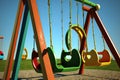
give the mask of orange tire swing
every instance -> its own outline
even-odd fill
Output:
[[[28,56],[28,52],[26,48],[24,48],[25,54],[22,55],[22,60],[26,60]]]
[[[88,51],[88,46],[86,52],[84,49],[82,52],[82,59],[85,65],[88,66],[100,66],[109,65],[111,62],[111,58],[109,53],[108,50],[105,49],[105,43],[103,38],[104,50],[100,52],[97,52],[96,50],[96,46],[95,37],[94,31],[93,18],[92,19],[92,29],[93,35],[94,47],[95,49],[94,49],[89,52]],[[87,45],[87,41],[86,39],[86,43]],[[102,55],[102,57],[99,56]]]

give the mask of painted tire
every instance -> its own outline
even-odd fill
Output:
[[[78,52],[78,50],[75,49],[72,49],[72,51],[71,52],[66,52],[64,51],[62,52],[62,54],[61,54],[61,62],[64,67],[73,67],[74,66],[74,67],[77,67],[81,65],[81,61],[82,59],[81,59],[81,56],[80,53]],[[66,46],[69,51],[71,50],[71,46],[70,45],[71,42],[70,42],[70,34],[71,34],[71,29],[75,30],[77,32],[78,35],[80,40],[80,44],[83,38],[85,38],[86,37],[86,35],[84,31],[80,26],[77,25],[73,25],[71,26],[71,29],[68,30],[65,37],[65,41],[66,41]],[[71,57],[71,59],[68,61],[65,59],[67,55],[70,55]],[[71,52],[72,52],[72,53]],[[71,54],[70,53],[71,53]]]
[[[26,48],[24,48],[25,54],[22,55],[22,60],[26,60],[28,55],[28,52]]]
[[[72,25],[71,27],[72,28],[68,30],[65,37],[66,46],[69,51],[70,49],[70,35],[71,29],[75,30],[77,33],[79,37],[80,41],[81,44],[82,39],[87,37],[86,36],[86,35],[84,31],[80,26],[76,25]]]
[[[32,56],[32,62],[33,68],[34,68],[36,72],[40,73],[41,68],[40,65],[39,61],[37,60],[38,56],[38,52],[37,52],[34,50],[33,49]]]

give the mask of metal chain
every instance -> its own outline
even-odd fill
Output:
[[[69,0],[69,10],[70,8],[69,13],[70,22],[69,23],[69,24],[71,28],[72,20],[72,0]]]
[[[77,19],[77,25],[79,25],[79,24],[78,21],[79,23],[79,19],[78,16],[79,17],[78,13],[79,15],[78,8],[79,10],[78,6],[78,2],[76,2],[77,12],[77,16],[76,15]]]
[[[76,15],[77,19],[76,17],[77,21],[77,25],[79,26],[79,20],[78,16],[79,17],[78,13],[79,15],[78,8],[79,10],[78,6],[78,2],[76,2],[77,11],[76,9],[77,13],[76,11],[77,15],[76,13],[77,16]],[[79,43],[80,45],[79,39],[78,37],[78,51],[80,47],[80,46]]]
[[[104,37],[102,35],[103,43],[104,49],[106,49]]]
[[[64,48],[64,32],[63,19],[63,0],[61,0],[61,25],[62,37],[62,51]]]
[[[71,49],[72,51],[72,33],[71,29],[72,23],[72,0],[69,0],[69,10],[70,8],[69,12],[70,10],[69,15],[70,20],[69,24],[70,34],[70,39],[69,37],[70,43],[70,50],[72,53]],[[71,52],[70,54],[72,54]]]
[[[96,51],[96,43],[94,30],[94,22],[92,17],[92,32],[94,44],[94,48]]]
[[[48,12],[49,22],[50,34],[50,47],[53,48],[52,41],[52,26],[51,19],[50,6],[50,0],[48,0]]]
[[[34,40],[33,38],[33,50],[35,50],[35,36],[33,36]]]

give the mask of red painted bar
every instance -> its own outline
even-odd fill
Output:
[[[44,80],[54,80],[54,77],[51,65],[48,54],[48,52],[44,52],[45,48],[46,50],[46,45],[44,36],[42,28],[42,25],[40,19],[38,10],[36,2],[36,0],[28,0],[30,11],[31,16],[32,20],[33,27],[35,35],[35,38],[37,39],[35,39],[37,43],[37,49],[39,54],[38,54],[40,61],[43,74]]]
[[[11,73],[12,69],[12,67],[14,56],[15,51],[16,47],[17,40],[18,38],[18,34],[20,30],[20,23],[22,18],[22,14],[24,7],[24,2],[21,0],[20,1],[19,8],[18,9],[15,23],[14,28],[12,35],[11,41],[10,45],[7,59],[6,64],[5,70],[4,71],[3,80],[10,80]]]
[[[86,21],[84,27],[84,29],[87,37],[90,21],[90,17],[91,18],[90,12],[87,13]],[[80,53],[82,53],[82,52],[86,47],[86,38],[84,37],[81,42]],[[83,74],[84,72],[84,64],[83,61],[79,70],[79,74]],[[83,9],[84,9],[84,8],[83,7]],[[90,10],[90,9],[89,8],[89,10]]]
[[[87,7],[88,6],[84,6],[81,8],[85,11],[89,12],[91,8]]]

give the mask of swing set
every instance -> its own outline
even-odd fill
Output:
[[[24,45],[28,27],[28,23],[31,16],[31,20],[33,25],[34,39],[34,45],[36,41],[37,50],[39,51],[35,51],[34,46],[33,44],[32,60],[32,64],[35,71],[40,73],[41,71],[43,74],[43,78],[46,80],[54,80],[54,77],[53,72],[62,72],[78,70],[79,68],[79,74],[83,74],[84,67],[84,63],[87,66],[98,66],[109,65],[111,62],[111,60],[109,52],[105,49],[103,51],[99,52],[96,51],[96,49],[94,49],[89,52],[88,53],[87,46],[87,37],[90,20],[91,18],[93,19],[94,18],[97,23],[100,30],[104,39],[105,40],[119,67],[120,67],[120,56],[112,41],[105,28],[97,12],[98,9],[100,9],[100,6],[97,4],[93,3],[88,0],[77,0],[75,1],[81,2],[90,6],[92,6],[92,8],[86,7],[88,6],[83,6],[83,10],[86,11],[87,11],[87,15],[84,27],[84,29],[83,29],[78,25],[78,21],[77,20],[77,25],[73,25],[72,22],[71,14],[72,0],[69,1],[70,11],[69,18],[70,16],[69,28],[66,34],[65,38],[66,46],[68,50],[69,51],[65,51],[63,46],[64,40],[64,36],[63,32],[64,28],[63,23],[63,0],[61,0],[61,15],[62,15],[61,19],[62,43],[62,49],[61,56],[60,61],[61,59],[61,64],[58,64],[57,60],[55,59],[54,52],[54,47],[52,43],[52,28],[50,12],[50,0],[48,0],[48,12],[49,18],[50,38],[50,47],[46,47],[46,44],[43,31],[42,29],[42,25],[40,19],[36,2],[36,0],[20,0],[17,14],[13,32],[12,36],[9,50],[5,69],[3,77],[4,80],[8,80],[10,79],[11,71],[12,71],[12,75],[11,78],[13,80],[17,80],[20,67],[20,63],[22,58],[23,48],[24,50]],[[77,49],[72,49],[72,39],[71,34],[72,36],[71,30],[75,30],[77,33],[79,37],[80,41],[80,48],[79,52]],[[15,49],[16,51],[16,55],[13,67],[13,72],[12,69],[12,66],[14,57]],[[70,54],[71,58],[68,62],[66,59],[66,56]],[[103,56],[100,60],[98,56],[100,54],[104,55]],[[21,28],[21,32],[20,30],[20,26],[21,20],[22,22]],[[38,62],[37,57],[39,57],[40,64],[39,62]],[[18,34],[20,34],[19,38],[19,41],[18,38]],[[18,46],[17,43],[17,39],[18,40]],[[22,20],[22,16],[23,16],[23,20]],[[93,33],[93,37],[94,39],[94,35]],[[91,56],[90,58],[87,56]],[[17,47],[17,51],[16,49]]]
[[[52,67],[53,72],[62,72],[73,71],[79,69],[81,65],[81,57],[78,50],[76,49],[72,49],[72,51],[70,46],[68,49],[69,50],[71,50],[67,52],[66,52],[62,46],[62,50],[63,49],[61,53],[61,59],[60,57],[61,63],[62,64],[58,64],[56,59],[54,55],[54,53],[52,41],[52,26],[50,12],[50,0],[48,0],[48,11],[49,19],[50,35],[50,47],[48,47],[45,51],[45,52],[49,52],[48,53]],[[36,71],[37,72],[41,72],[41,69],[40,64],[37,60],[38,54],[34,49],[34,48],[33,46],[32,58],[32,62],[33,66]],[[84,32],[79,26],[72,25],[71,27],[71,19],[70,20],[70,27],[68,28],[72,27],[73,29],[79,33],[80,33],[79,35],[82,39],[83,35],[81,32],[81,31]],[[71,46],[71,44],[69,42],[70,42],[67,37],[71,38],[70,37],[70,28],[67,33],[66,35],[66,39],[68,42],[66,42],[66,44]],[[61,15],[63,15],[63,8],[62,3],[63,3],[62,0],[61,1]],[[71,56],[71,59],[68,61],[67,62],[66,57],[67,55]],[[69,5],[70,5],[70,9],[71,11],[71,6],[72,0],[70,0]],[[61,24],[63,24],[63,16],[62,16],[61,20]],[[61,27],[62,31],[63,32],[64,27],[63,26],[63,25]],[[62,37],[63,40],[63,34],[63,33],[62,32]],[[70,18],[71,18],[71,14],[70,13]],[[64,40],[61,41],[63,42],[61,43],[63,43]],[[63,44],[62,45],[63,47]]]
[[[82,74],[83,72],[84,64],[87,66],[100,66],[109,65],[111,62],[111,58],[109,53],[108,50],[105,49],[105,42],[104,45],[104,50],[100,52],[97,52],[96,49],[94,49],[89,52],[85,51],[86,46],[87,48],[87,44],[86,40],[87,38],[88,37],[84,38],[83,38],[81,46],[80,52],[82,56],[82,61],[83,61],[79,71],[79,74]],[[112,40],[107,32],[106,28],[105,27],[102,22],[102,21],[99,16],[97,12],[97,10],[101,7],[96,7],[90,8],[86,6],[83,6],[82,9],[87,12],[87,15],[85,23],[84,28],[86,35],[87,36],[90,22],[91,17],[92,19],[92,28],[93,26],[93,18],[94,18],[102,34],[103,40],[103,41],[105,40],[110,50],[118,65],[120,68],[120,56],[112,41]],[[94,47],[96,46],[95,43],[94,28],[92,32],[93,32]],[[82,2],[84,4],[85,2],[85,5],[87,0],[76,0]],[[99,55],[102,55],[102,57],[100,60]],[[94,5],[92,5],[94,4],[92,3],[88,5],[96,6]]]
[[[103,37],[102,40],[103,38],[104,50],[100,52],[97,52],[96,47],[96,43],[94,29],[94,25],[93,18],[91,15],[92,21],[92,33],[93,37],[94,49],[89,52],[88,53],[87,39],[86,37],[86,52],[85,49],[83,52],[82,50],[81,56],[82,54],[82,59],[85,65],[88,66],[100,66],[109,65],[111,62],[110,54],[109,54],[108,50],[105,49],[105,43]],[[101,59],[100,57],[99,54],[100,55],[102,55]]]

